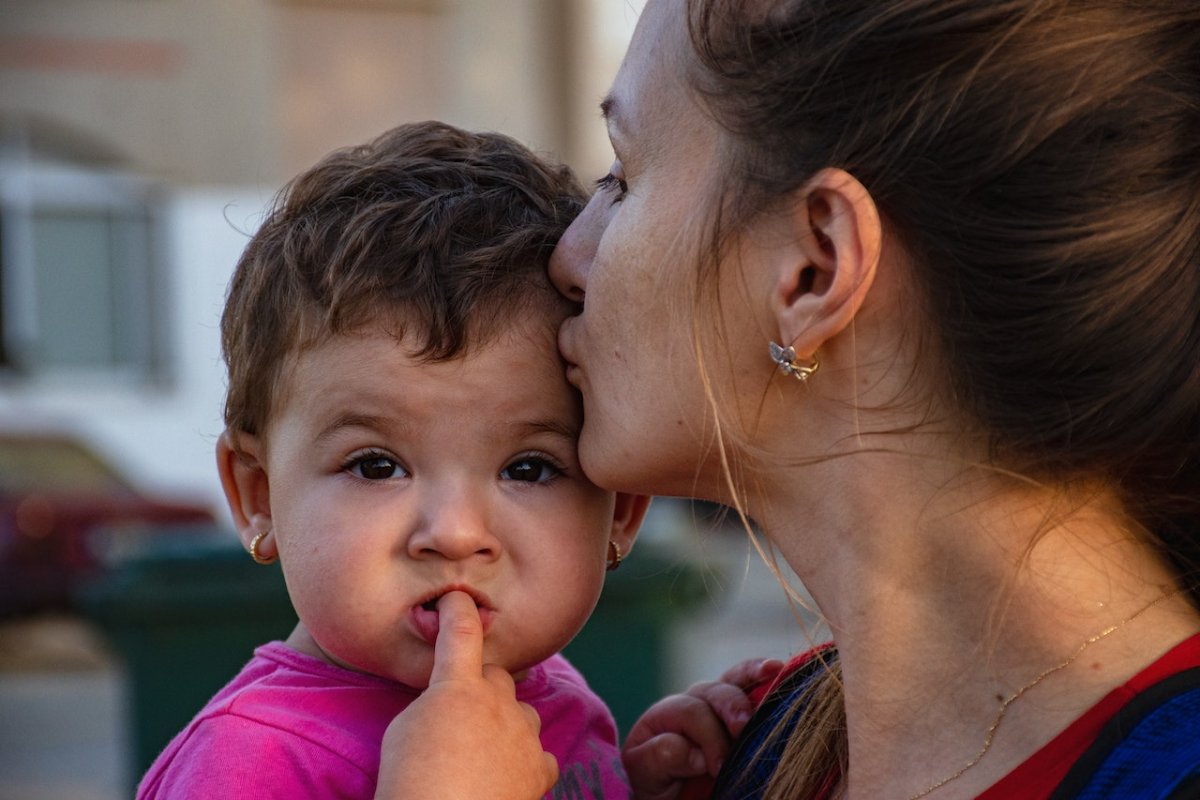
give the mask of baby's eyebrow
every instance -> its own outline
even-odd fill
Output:
[[[549,433],[574,442],[578,439],[579,431],[578,426],[572,425],[558,419],[534,419],[530,420],[517,420],[512,422],[511,426],[518,436],[529,436],[542,433]]]
[[[350,428],[361,428],[376,431],[381,431],[387,427],[396,425],[396,421],[381,416],[362,413],[347,413],[339,416],[317,434],[314,440],[314,444],[321,444],[341,431]]]

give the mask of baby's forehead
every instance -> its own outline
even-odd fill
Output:
[[[470,342],[453,356],[432,358],[421,354],[422,339],[414,334],[397,335],[379,325],[360,327],[351,332],[331,334],[289,358],[276,386],[270,425],[283,424],[293,430],[341,426],[345,420],[370,420],[378,429],[417,427],[432,435],[438,431],[452,438],[460,434],[449,432],[480,425],[499,426],[516,435],[515,431],[553,433],[574,442],[582,421],[582,406],[578,393],[566,379],[564,364],[557,349],[557,317],[528,315],[489,330],[489,335]],[[499,428],[489,429],[499,437]]]
[[[372,335],[386,333],[421,357],[428,355],[435,360],[448,360],[467,355],[473,350],[489,345],[506,336],[523,335],[542,329],[554,332],[573,311],[573,305],[553,289],[548,280],[509,290],[475,296],[468,307],[457,307],[454,301],[445,297],[430,305],[410,298],[398,303],[378,298],[362,298],[327,308],[318,304],[296,310],[297,322],[289,355],[301,353],[339,336]]]
[[[453,361],[472,357],[479,352],[516,339],[523,340],[531,347],[543,347],[557,355],[557,333],[562,323],[570,314],[570,305],[559,297],[514,296],[507,299],[496,298],[494,302],[475,309],[463,319],[452,320],[447,327],[442,319],[432,323],[426,316],[411,309],[390,309],[367,317],[362,324],[346,332],[352,335],[387,333],[416,358],[434,361]],[[447,345],[452,339],[455,343],[452,348]]]
[[[382,336],[396,344],[398,353],[419,364],[454,364],[487,356],[489,351],[517,348],[531,355],[543,355],[560,370],[563,363],[556,344],[559,326],[569,316],[570,306],[565,302],[536,300],[516,303],[508,308],[498,308],[489,313],[481,313],[462,329],[461,339],[448,349],[441,331],[420,314],[409,309],[388,309],[365,315],[353,326],[334,326],[312,321],[303,329],[281,363],[280,378],[285,385],[290,375],[308,355],[333,343],[344,352],[356,350],[356,342],[364,347],[375,347]]]
[[[388,336],[405,356],[415,361],[432,364],[460,362],[514,340],[530,353],[541,354],[562,369],[557,346],[557,331],[563,320],[571,313],[573,306],[549,286],[548,279],[544,285],[534,283],[506,295],[496,292],[481,298],[470,309],[456,311],[446,306],[431,309],[410,303],[391,303],[379,298],[370,301],[364,298],[335,310],[317,303],[296,308],[288,344],[280,354],[268,402],[271,417],[278,412],[277,403],[293,382],[296,368],[311,355],[334,342],[352,358],[356,343]]]

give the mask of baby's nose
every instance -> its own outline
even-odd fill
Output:
[[[501,549],[501,543],[491,530],[486,511],[481,502],[461,497],[442,497],[422,517],[409,540],[409,554],[415,558],[438,556],[448,559],[457,560],[475,557],[490,559],[497,557]]]

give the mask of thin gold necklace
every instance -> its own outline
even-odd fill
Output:
[[[1011,704],[1048,677],[1066,668],[1078,658],[1086,648],[1110,635],[1123,626],[1131,622],[1159,603],[1179,592],[1178,588],[1171,591],[1167,591],[1125,619],[1108,627],[1084,641],[1078,648],[1059,664],[1046,670],[1002,701],[998,714],[987,731],[982,747],[975,757],[956,772],[938,781],[927,788],[911,796],[908,800],[919,800],[945,785],[961,777],[980,762],[990,749],[997,730]]]

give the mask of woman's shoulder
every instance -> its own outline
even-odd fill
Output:
[[[1200,665],[1172,674],[1140,692],[1107,722],[1089,748],[1074,764],[1050,799],[1131,796],[1135,791],[1141,796],[1184,799],[1200,796]]]
[[[1200,787],[1193,782],[1183,794],[1173,793],[1172,786],[1183,786],[1200,774],[1200,634],[1178,644],[1106,696],[1005,777],[980,796],[988,800],[1015,797],[1050,797],[1056,800],[1134,796],[1138,797],[1187,798],[1200,797]],[[1139,787],[1157,785],[1164,788],[1156,794],[1144,794]]]

